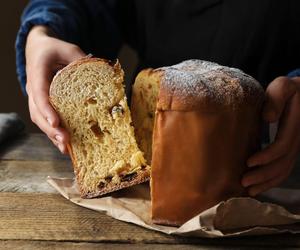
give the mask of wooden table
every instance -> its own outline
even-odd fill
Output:
[[[116,220],[101,213],[77,206],[64,198],[45,182],[46,176],[73,176],[70,160],[59,153],[43,134],[31,134],[22,136],[1,146],[0,153],[0,249],[91,249],[172,249],[278,249],[300,249],[300,235],[283,234],[284,235],[218,239],[187,238],[171,236],[151,231],[134,225]]]

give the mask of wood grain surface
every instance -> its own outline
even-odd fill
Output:
[[[284,235],[219,239],[190,238],[167,235],[142,228],[129,223],[122,222],[114,219],[102,213],[97,212],[77,206],[59,195],[55,194],[27,193],[12,193],[4,192],[0,194],[0,239],[5,240],[28,240],[51,241],[88,242],[117,243],[152,244],[156,243],[163,244],[192,244],[213,245],[232,246],[275,247],[300,247],[300,236],[288,234]]]
[[[266,248],[257,247],[253,248],[252,246],[248,247],[238,246],[209,246],[186,244],[169,245],[167,244],[143,244],[139,243],[135,244],[121,243],[101,243],[71,242],[39,241],[24,241],[22,240],[12,241],[0,241],[0,249],[8,249],[10,248],[16,250],[41,250],[39,249],[48,250],[56,250],[60,249],[73,250],[92,250],[97,249],[106,250],[110,249],[123,250],[253,250],[253,249],[257,250],[266,249]],[[295,250],[299,248],[291,248],[289,247],[285,250]]]
[[[67,177],[73,177],[73,170],[69,158],[60,154],[44,135],[35,134],[26,135],[0,146],[0,249],[112,249],[184,249],[296,249],[300,248],[300,236],[289,234],[221,239],[189,238],[167,235],[142,228],[135,225],[116,220],[102,213],[97,212],[75,205],[56,193],[54,189],[46,183],[46,176]],[[286,183],[291,186],[300,184],[295,180]],[[293,172],[296,177],[299,171],[299,167]]]
[[[59,152],[57,148],[53,146],[52,142],[43,134],[25,134],[17,138],[8,140],[0,146],[0,159],[5,160],[28,160],[32,161],[39,160],[69,160],[69,156],[63,155]]]
[[[74,178],[73,169],[70,161],[0,161],[0,192],[34,192],[53,193],[57,193],[46,181],[47,176],[58,177]]]

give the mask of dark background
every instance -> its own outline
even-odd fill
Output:
[[[39,132],[40,130],[31,122],[28,109],[27,98],[22,93],[19,83],[17,79],[15,61],[15,42],[16,36],[20,23],[20,17],[24,8],[28,1],[26,0],[14,0],[10,1],[3,1],[2,5],[2,12],[0,16],[0,29],[2,33],[2,36],[0,40],[0,51],[1,59],[0,63],[1,77],[0,104],[0,113],[17,112],[22,118],[26,124],[26,130],[29,132]],[[126,46],[120,51],[119,58],[125,73],[127,82],[131,82],[133,72],[137,62],[136,53]]]
[[[18,82],[16,74],[15,59],[15,40],[20,21],[20,16],[23,9],[27,2],[28,1],[22,0],[14,0],[12,1],[3,1],[2,6],[2,12],[0,16],[0,29],[2,33],[0,41],[0,51],[1,59],[0,63],[1,75],[0,105],[0,113],[9,112],[16,112],[20,114],[23,119],[26,123],[28,130],[32,131],[36,128],[28,121],[30,120],[28,111],[27,110],[27,100],[22,94],[21,89]]]

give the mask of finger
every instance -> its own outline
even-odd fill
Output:
[[[294,81],[287,77],[279,77],[274,80],[274,81],[270,83],[266,90],[266,97],[263,112],[263,117],[265,121],[269,122],[273,122],[278,121],[279,118],[284,108],[287,101],[292,96],[296,93],[296,86]]]
[[[253,185],[259,184],[270,180],[282,174],[285,170],[285,168],[281,167],[286,165],[282,165],[283,161],[282,159],[271,163],[271,164],[260,166],[245,173],[242,179],[242,186],[247,187]]]
[[[57,142],[53,144],[56,146],[57,146],[60,151],[65,154],[67,151],[68,135],[61,129],[53,128],[50,126],[48,124],[45,120],[41,120],[43,121],[38,121],[38,125],[43,132],[47,134],[48,138],[53,142]]]
[[[48,137],[52,142],[59,150],[60,152],[64,154],[68,154],[68,150],[66,145],[64,144],[62,144],[56,140],[49,137]]]
[[[256,185],[254,185],[248,188],[248,194],[253,197],[259,194],[268,190],[269,189],[277,186],[285,180],[288,177],[284,175],[280,175],[266,182]]]
[[[59,59],[60,57],[60,62],[62,65],[66,65],[72,62],[82,58],[86,56],[86,54],[82,51],[80,47],[74,44],[69,44],[71,43],[64,42],[65,47],[62,50],[58,56]]]
[[[252,167],[258,165],[263,165],[273,161],[285,155],[296,147],[299,151],[300,137],[298,132],[300,125],[300,94],[296,92],[291,98],[291,99],[286,106],[280,120],[278,131],[275,138],[275,141],[264,149],[250,157],[247,161],[247,166]]]
[[[35,70],[35,72],[34,76],[30,75],[29,83],[30,85],[30,94],[35,105],[38,108],[39,112],[49,124],[53,127],[58,127],[59,125],[59,118],[57,114],[54,110],[49,102],[49,90],[51,73],[49,71],[46,66],[41,66],[40,68]]]
[[[282,116],[280,120],[278,131],[274,140],[282,142],[286,144],[291,144],[293,145],[298,143],[299,139],[300,117],[300,92],[297,93],[293,95],[293,96],[287,105]]]
[[[42,91],[38,91],[38,94],[35,96],[34,101],[35,104],[39,111],[43,117],[48,123],[51,126],[55,128],[59,126],[60,122],[60,120],[57,114],[50,103],[48,93],[46,93],[41,90]]]
[[[247,166],[250,167],[254,167],[260,165],[264,165],[276,160],[282,157],[288,153],[291,145],[287,145],[284,141],[276,141],[276,140],[260,151],[249,157],[247,161]]]
[[[288,176],[290,173],[293,167],[297,157],[297,151],[291,151],[288,155],[277,160],[272,162],[272,163],[262,166],[260,166],[245,173],[242,179],[242,185],[245,187],[258,184],[269,181],[270,180],[280,175],[284,175]]]
[[[69,140],[69,138],[68,134],[63,128],[59,127],[54,128],[51,126],[49,124],[39,112],[39,111],[35,105],[35,103],[33,102],[31,97],[29,97],[29,107],[31,116],[34,123],[50,138],[57,141],[58,142],[63,145],[64,145],[65,147]]]

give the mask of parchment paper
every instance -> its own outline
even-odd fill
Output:
[[[91,199],[81,199],[79,193],[76,183],[73,179],[48,177],[48,183],[67,199],[76,204],[93,210],[105,212],[108,215],[119,220],[132,223],[143,227],[168,234],[172,234],[197,237],[220,237],[267,234],[275,234],[287,232],[294,233],[300,233],[300,190],[294,189],[274,188],[260,196],[258,200],[250,198],[233,198],[219,204],[205,211],[188,221],[179,228],[173,227],[156,225],[151,222],[150,213],[150,192],[148,183],[139,185],[113,193],[101,198]]]

